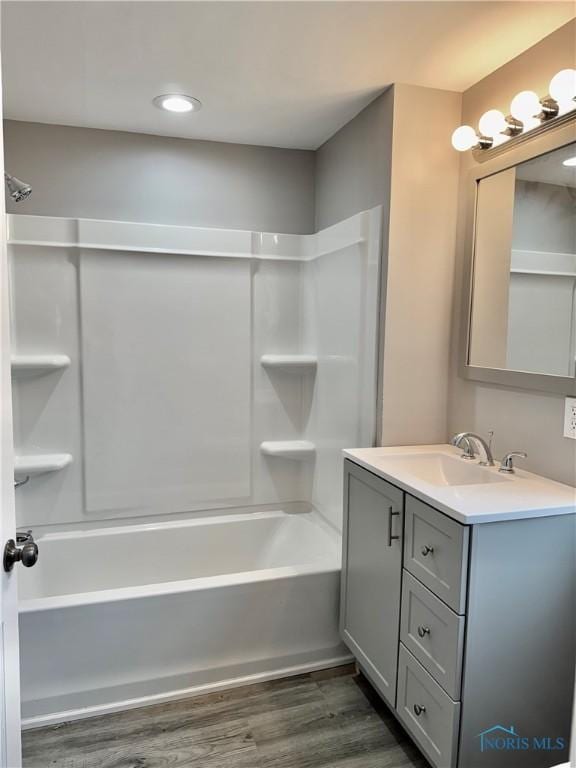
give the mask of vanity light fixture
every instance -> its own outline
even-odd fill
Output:
[[[184,94],[166,94],[155,97],[153,100],[154,105],[163,110],[176,113],[187,113],[201,109],[202,105],[198,99]]]
[[[485,150],[498,146],[512,138],[529,132],[547,122],[576,109],[576,69],[564,69],[557,73],[550,82],[549,95],[541,99],[536,92],[527,90],[518,93],[512,100],[510,107],[510,114],[506,117],[502,111],[490,109],[481,116],[478,126],[478,132],[470,126],[459,126],[452,135],[452,146],[459,151],[474,149]]]

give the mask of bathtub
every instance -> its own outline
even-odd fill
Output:
[[[337,623],[340,568],[340,537],[314,512],[291,514],[279,511],[211,516],[184,521],[47,534],[39,538],[40,558],[34,569],[19,571],[23,726],[32,727],[148,704],[345,663],[351,658],[340,642]]]

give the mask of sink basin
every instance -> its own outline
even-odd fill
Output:
[[[505,482],[508,480],[485,467],[481,467],[476,463],[470,463],[463,459],[440,453],[425,453],[421,454],[391,455],[386,457],[386,461],[390,468],[394,467],[400,472],[405,472],[429,484],[440,486],[452,486],[473,485]]]
[[[512,475],[500,474],[497,467],[483,467],[476,461],[468,461],[460,458],[460,451],[447,444],[386,446],[343,450],[344,457],[462,524],[467,525],[576,513],[576,489],[536,475],[520,467]]]

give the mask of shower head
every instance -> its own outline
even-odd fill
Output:
[[[19,202],[29,197],[32,191],[32,186],[5,172],[4,174],[6,187],[13,201]]]

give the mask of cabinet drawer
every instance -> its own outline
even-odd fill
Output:
[[[434,593],[458,613],[462,615],[465,611],[467,565],[469,532],[467,527],[461,525],[429,506],[411,496],[406,495],[406,518],[404,560],[405,567]]]
[[[450,609],[408,572],[404,569],[403,576],[401,618],[401,640],[407,648],[453,699],[460,699],[460,694],[464,628],[465,619]]]
[[[456,750],[459,722],[460,704],[453,701],[420,664],[401,644],[399,658],[397,704],[397,713],[404,725],[431,762],[437,768],[454,768],[456,761]]]

